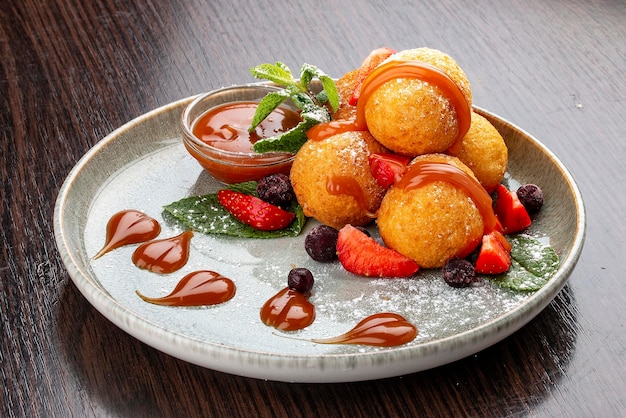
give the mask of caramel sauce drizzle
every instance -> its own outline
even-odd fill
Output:
[[[457,113],[458,129],[457,136],[452,147],[459,143],[469,129],[471,122],[471,109],[463,93],[456,83],[443,71],[427,63],[411,60],[391,60],[375,68],[365,80],[361,89],[361,95],[358,102],[355,119],[333,121],[316,125],[307,131],[307,137],[312,140],[322,140],[334,135],[351,131],[367,131],[367,124],[365,116],[365,105],[374,91],[387,81],[398,78],[415,78],[433,85],[441,89]]]
[[[363,191],[360,185],[353,177],[347,176],[341,176],[336,175],[327,177],[326,188],[329,194],[334,195],[342,195],[340,194],[351,196],[356,200],[360,209],[367,217],[376,218],[376,214],[369,211]]]
[[[485,233],[491,232],[494,228],[496,224],[496,218],[492,206],[492,199],[479,182],[460,169],[448,163],[443,163],[423,161],[417,161],[409,166],[407,171],[399,182],[394,186],[408,190],[415,189],[425,184],[437,181],[444,181],[452,184],[464,190],[472,200],[481,214],[484,224]]]
[[[191,239],[194,233],[188,230],[176,236],[169,238],[147,242],[139,246],[133,254],[132,259],[133,263],[139,268],[148,270],[152,272],[165,274],[174,272],[183,267],[186,263],[189,257],[189,248]]]
[[[106,238],[104,246],[93,258],[96,259],[113,250],[122,246],[144,242],[155,238],[159,235],[161,228],[158,221],[137,210],[125,210],[115,213],[109,220],[106,227]]]
[[[395,313],[384,312],[368,316],[357,324],[354,328],[347,332],[338,336],[324,339],[312,339],[311,341],[322,344],[349,344],[388,347],[403,345],[415,339],[418,334],[417,328],[400,315]]]
[[[311,324],[315,318],[315,308],[313,304],[309,302],[306,296],[299,292],[286,287],[271,298],[261,308],[260,315],[262,322],[267,325],[282,331],[293,331],[305,328]]]
[[[137,295],[142,299],[147,302],[160,305],[171,306],[204,306],[220,304],[229,300],[236,294],[236,286],[232,280],[216,272],[207,270],[200,270],[188,274],[183,277],[170,294],[163,297],[148,297],[136,291]]]

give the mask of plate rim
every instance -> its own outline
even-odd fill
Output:
[[[82,169],[106,146],[119,139],[123,133],[161,114],[180,109],[198,95],[194,95],[170,103],[147,112],[129,121],[107,134],[82,156],[67,175],[59,191],[54,207],[54,234],[57,247],[70,278],[90,304],[111,322],[130,335],[160,351],[199,366],[236,375],[269,380],[310,383],[362,381],[397,376],[429,369],[458,360],[480,351],[502,340],[526,325],[552,301],[565,285],[581,254],[586,232],[586,215],[582,194],[571,173],[551,150],[527,131],[492,112],[474,105],[474,110],[519,131],[546,155],[559,170],[574,197],[576,209],[576,229],[571,249],[561,263],[555,277],[521,304],[501,315],[474,328],[446,337],[411,346],[403,346],[381,351],[362,353],[337,353],[304,355],[284,354],[226,346],[180,334],[154,322],[134,312],[109,295],[102,287],[92,281],[75,260],[66,239],[63,221],[65,208],[70,191]],[[433,361],[432,354],[440,352],[437,361]]]

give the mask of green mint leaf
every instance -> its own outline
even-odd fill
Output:
[[[309,107],[313,106],[317,106],[311,97],[306,93],[299,91],[295,88],[287,88],[286,90],[292,100],[296,106],[302,110],[306,110]]]
[[[229,185],[224,188],[226,188],[240,193],[252,195],[258,198],[257,190],[258,182],[254,181],[246,181],[248,182],[243,182]]]
[[[309,85],[314,77],[318,78],[322,84],[326,97],[334,112],[339,108],[339,95],[334,80],[317,67],[309,64],[304,64],[301,69],[300,76],[300,83],[309,91]],[[320,100],[320,103],[325,103],[327,100]]]
[[[313,105],[309,105],[311,106],[306,106],[301,115],[303,120],[312,122],[314,124],[329,122],[331,120],[331,116],[328,110],[324,107],[320,107]]]
[[[317,101],[321,104],[326,104],[328,101],[328,96],[324,90],[322,90],[315,96]]]
[[[336,85],[333,79],[325,75],[319,77],[322,83],[323,87],[333,111],[337,110],[339,106],[339,95],[337,90]]]
[[[512,248],[511,252],[512,264],[509,270],[506,274],[490,277],[489,280],[503,287],[521,291],[534,291],[539,289],[548,282],[558,269],[559,265],[559,258],[555,250],[551,247],[543,244],[538,240],[526,235],[518,235],[509,238]]]
[[[253,146],[254,151],[259,153],[270,152],[286,152],[295,154],[307,140],[306,132],[312,127],[317,124],[327,122],[331,119],[330,114],[326,108],[317,106],[311,103],[303,103],[304,111],[300,114],[303,120],[297,126],[282,134],[268,138],[264,138],[256,142]]]
[[[251,125],[248,130],[251,132],[284,101],[289,98],[289,94],[286,91],[282,90],[281,91],[271,92],[266,94],[260,102],[255,111],[255,113],[251,122]]]
[[[266,79],[282,86],[286,87],[297,83],[288,67],[284,64],[280,62],[276,62],[275,64],[266,63],[250,68],[249,70],[253,77],[260,79]]]
[[[279,135],[262,139],[254,143],[253,148],[256,153],[276,152],[285,152],[295,154],[307,140],[306,131],[316,124],[309,121],[302,121],[293,128]]]
[[[218,202],[216,193],[207,195],[187,197],[164,206],[164,217],[172,218],[186,227],[200,233],[222,235],[246,238],[261,238],[266,239],[287,236],[298,236],[306,223],[306,218],[300,205],[295,202],[287,209],[296,215],[294,221],[286,228],[275,231],[261,231],[241,222],[235,218]],[[256,182],[247,182],[228,186],[228,188],[242,193],[256,195]]]
[[[317,67],[304,63],[300,71],[300,83],[304,90],[308,90],[311,82],[313,78],[318,77],[318,74],[324,74]]]
[[[326,75],[322,70],[315,66],[307,63],[304,63],[301,68],[300,72],[300,76],[301,82],[304,86],[308,87],[309,82],[314,78],[320,78]],[[301,80],[308,80],[308,82],[304,82]]]

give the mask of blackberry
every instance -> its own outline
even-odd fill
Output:
[[[449,286],[458,288],[470,286],[475,280],[475,270],[473,265],[468,260],[457,258],[452,258],[446,262],[442,269],[443,277],[444,280]]]
[[[323,262],[329,262],[337,259],[337,255],[336,246],[338,238],[338,232],[336,229],[326,225],[320,225],[311,229],[305,238],[304,242],[305,250],[313,260]]]
[[[283,207],[288,207],[296,197],[288,176],[281,173],[277,173],[266,176],[259,180],[256,191],[259,197],[263,200],[276,206]]]
[[[537,213],[541,208],[543,204],[544,200],[543,193],[541,189],[535,184],[525,184],[517,189],[516,193],[520,201],[525,208],[528,213],[531,214]]]
[[[288,287],[293,290],[297,291],[305,295],[310,295],[314,282],[314,278],[310,270],[303,268],[293,268],[288,274]]]

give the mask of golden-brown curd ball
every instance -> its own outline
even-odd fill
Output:
[[[508,162],[508,150],[503,138],[494,126],[484,117],[472,111],[472,116],[470,129],[459,144],[448,150],[448,154],[455,156],[470,168],[483,187],[490,193],[494,190],[496,186],[500,183],[505,174]]]
[[[456,110],[445,93],[440,87],[416,78],[398,78],[386,82],[374,91],[365,105],[365,116],[368,128],[374,137],[387,148],[401,154],[412,156],[443,152],[453,144],[459,131]],[[417,60],[433,66],[447,74],[460,89],[471,109],[472,97],[470,84],[464,72],[453,58],[439,50],[428,48],[417,48],[398,52],[387,60]]]
[[[296,154],[290,173],[291,182],[298,201],[303,208],[305,215],[315,218],[320,222],[338,229],[347,224],[359,226],[368,224],[372,219],[371,215],[377,211],[384,194],[384,189],[377,184],[369,169],[368,156],[372,153],[378,153],[387,151],[367,132],[345,132],[320,141],[308,140]],[[327,186],[329,182],[335,185],[353,186],[357,194],[340,192],[336,194],[329,192]]]
[[[421,268],[438,268],[443,266],[448,259],[455,257],[467,257],[481,241],[484,229],[482,214],[464,189],[444,180],[436,180],[411,189],[403,188],[395,185],[390,188],[384,198],[378,211],[377,221],[380,234],[385,244],[415,261]],[[472,171],[457,158],[442,154],[429,154],[417,157],[410,163],[409,167],[419,161],[451,164],[475,179]]]
[[[339,120],[343,119],[345,120],[354,118],[356,114],[356,107],[349,104],[350,99],[354,91],[356,83],[356,79],[358,74],[358,70],[353,70],[346,73],[335,82],[339,98],[339,105],[338,110],[332,113],[332,118],[335,120]]]

